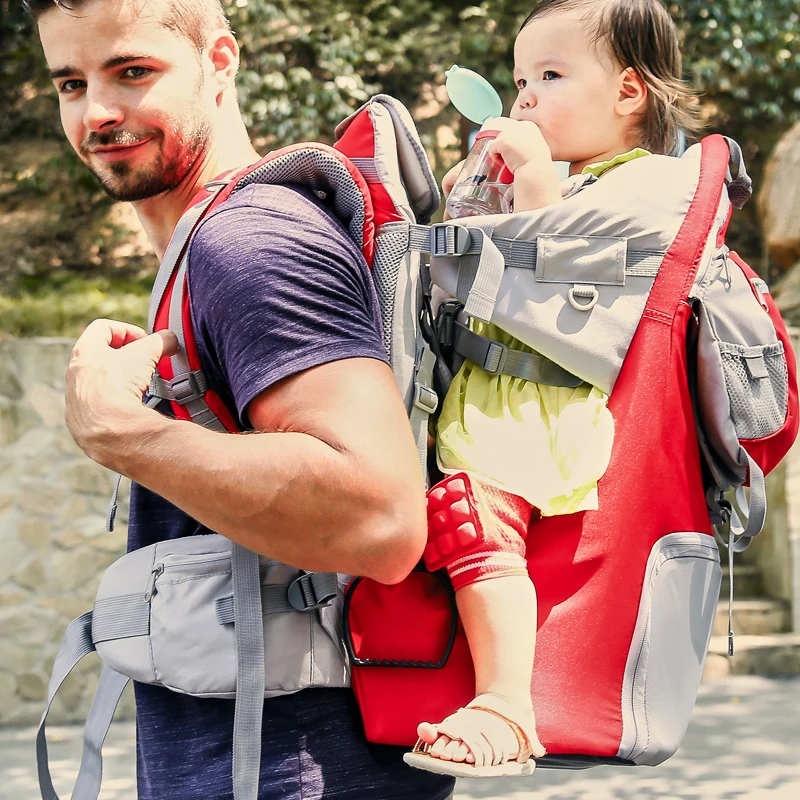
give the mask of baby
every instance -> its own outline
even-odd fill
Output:
[[[475,666],[476,698],[440,723],[420,723],[416,748],[404,758],[415,767],[458,776],[523,775],[533,772],[533,759],[546,753],[537,733],[530,692],[537,624],[536,590],[527,573],[525,539],[538,517],[598,509],[597,484],[610,459],[614,425],[604,392],[585,383],[575,388],[549,386],[489,372],[466,360],[447,393],[436,428],[437,460],[446,478],[429,492],[429,522],[432,535],[425,557],[430,569],[447,567]],[[580,190],[578,177],[562,189],[552,161],[569,161],[571,177],[589,172],[598,178],[621,163],[654,153],[675,154],[682,136],[700,131],[695,99],[681,80],[681,58],[674,24],[659,0],[541,0],[525,21],[515,43],[514,76],[518,94],[509,120],[491,120],[491,127],[502,127],[491,147],[514,174],[514,212],[531,210],[562,201],[562,190]],[[496,326],[472,320],[470,329],[516,350],[532,351]],[[434,536],[452,522],[457,515],[456,552],[444,555]],[[460,164],[446,175],[442,188],[449,194],[460,169]]]

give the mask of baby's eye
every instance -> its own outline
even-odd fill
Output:
[[[521,90],[525,88],[528,82],[524,79],[518,79],[515,81],[516,89]]]
[[[557,79],[561,77],[560,74],[552,70],[548,70],[543,73],[543,81],[549,81]]]

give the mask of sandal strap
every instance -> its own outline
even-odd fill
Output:
[[[518,755],[514,760],[520,763],[526,763],[532,756],[532,746],[530,740],[519,724],[494,709],[480,705],[470,705],[465,708],[481,711],[491,714],[505,722],[513,730],[518,742]]]

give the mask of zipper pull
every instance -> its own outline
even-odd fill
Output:
[[[146,589],[144,597],[145,602],[149,602],[157,591],[155,585],[156,579],[164,572],[164,565],[161,563],[155,565],[151,571],[151,574]]]

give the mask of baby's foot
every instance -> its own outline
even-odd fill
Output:
[[[545,749],[538,738],[534,714],[530,705],[514,704],[504,698],[491,694],[480,694],[464,708],[435,725],[425,722],[419,724],[417,733],[420,739],[429,746],[426,750],[429,756],[445,761],[473,764],[477,767],[502,764],[526,756],[539,757],[545,755]],[[510,722],[517,724],[520,736]]]

